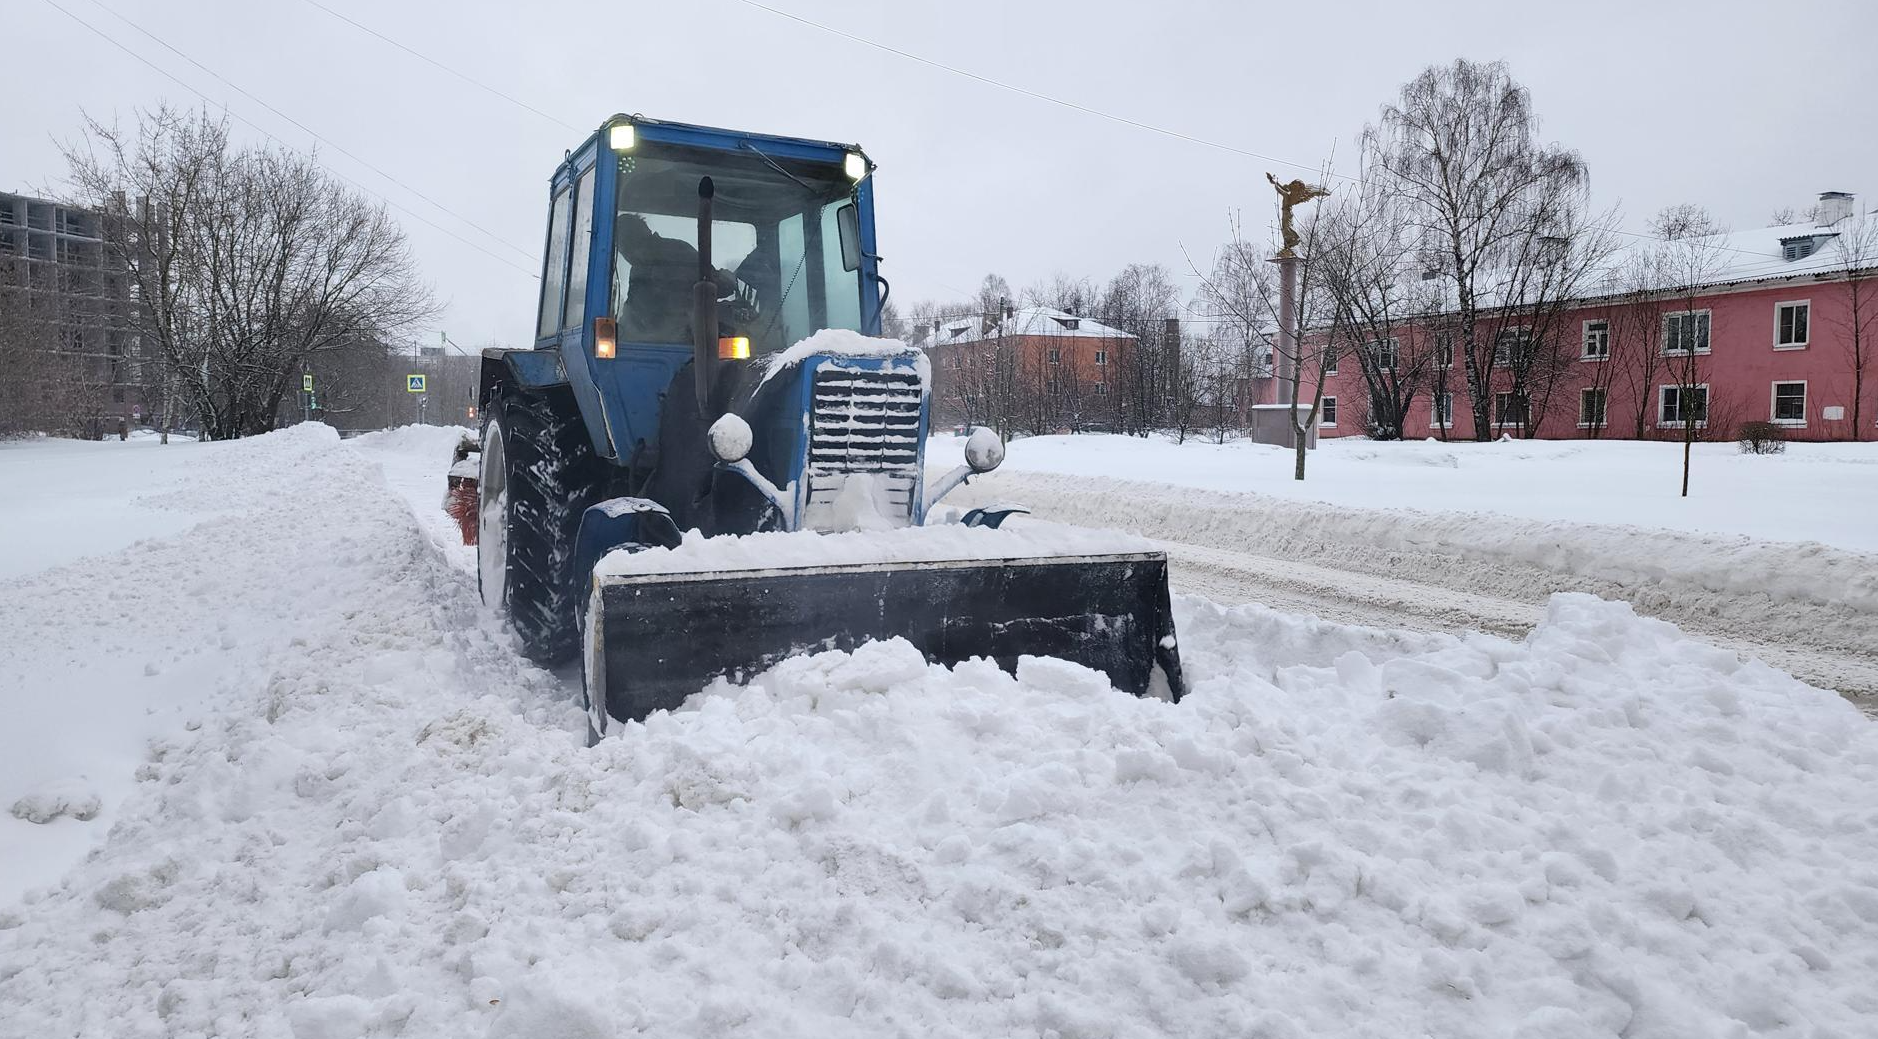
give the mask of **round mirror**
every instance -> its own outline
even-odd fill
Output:
[[[1004,459],[1005,445],[994,431],[986,427],[976,427],[968,438],[965,447],[965,457],[967,465],[976,473],[986,473],[998,467]]]
[[[726,413],[717,419],[710,427],[707,434],[709,450],[719,460],[726,463],[735,463],[744,459],[750,451],[753,443],[753,433],[745,420],[736,414]]]

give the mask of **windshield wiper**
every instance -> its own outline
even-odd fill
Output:
[[[754,153],[775,171],[780,173],[795,183],[812,196],[817,194],[816,190],[808,184],[790,172],[769,156],[747,141],[740,141],[740,146]]]

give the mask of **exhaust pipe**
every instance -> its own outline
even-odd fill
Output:
[[[712,213],[714,190],[713,179],[707,176],[700,179],[697,234],[698,278],[693,290],[694,375],[698,411],[708,419],[715,418],[711,405],[714,377],[717,366],[718,315],[717,306],[718,293],[712,254]]]

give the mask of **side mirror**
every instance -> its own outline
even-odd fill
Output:
[[[967,465],[974,473],[985,473],[993,470],[1001,464],[1005,455],[1005,446],[995,432],[987,427],[977,427],[968,438],[965,447],[965,457]]]
[[[746,421],[736,414],[727,412],[716,420],[709,428],[707,435],[708,447],[713,456],[720,461],[732,465],[745,459],[751,450],[753,442],[753,433]]]
[[[857,206],[851,202],[840,207],[836,212],[836,220],[844,271],[849,272],[860,270],[862,259],[860,232]]]

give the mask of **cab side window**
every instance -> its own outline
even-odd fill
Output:
[[[567,248],[569,235],[569,192],[564,190],[555,197],[551,211],[546,260],[542,282],[542,294],[538,325],[538,338],[545,338],[559,332],[563,298],[566,281]]]

